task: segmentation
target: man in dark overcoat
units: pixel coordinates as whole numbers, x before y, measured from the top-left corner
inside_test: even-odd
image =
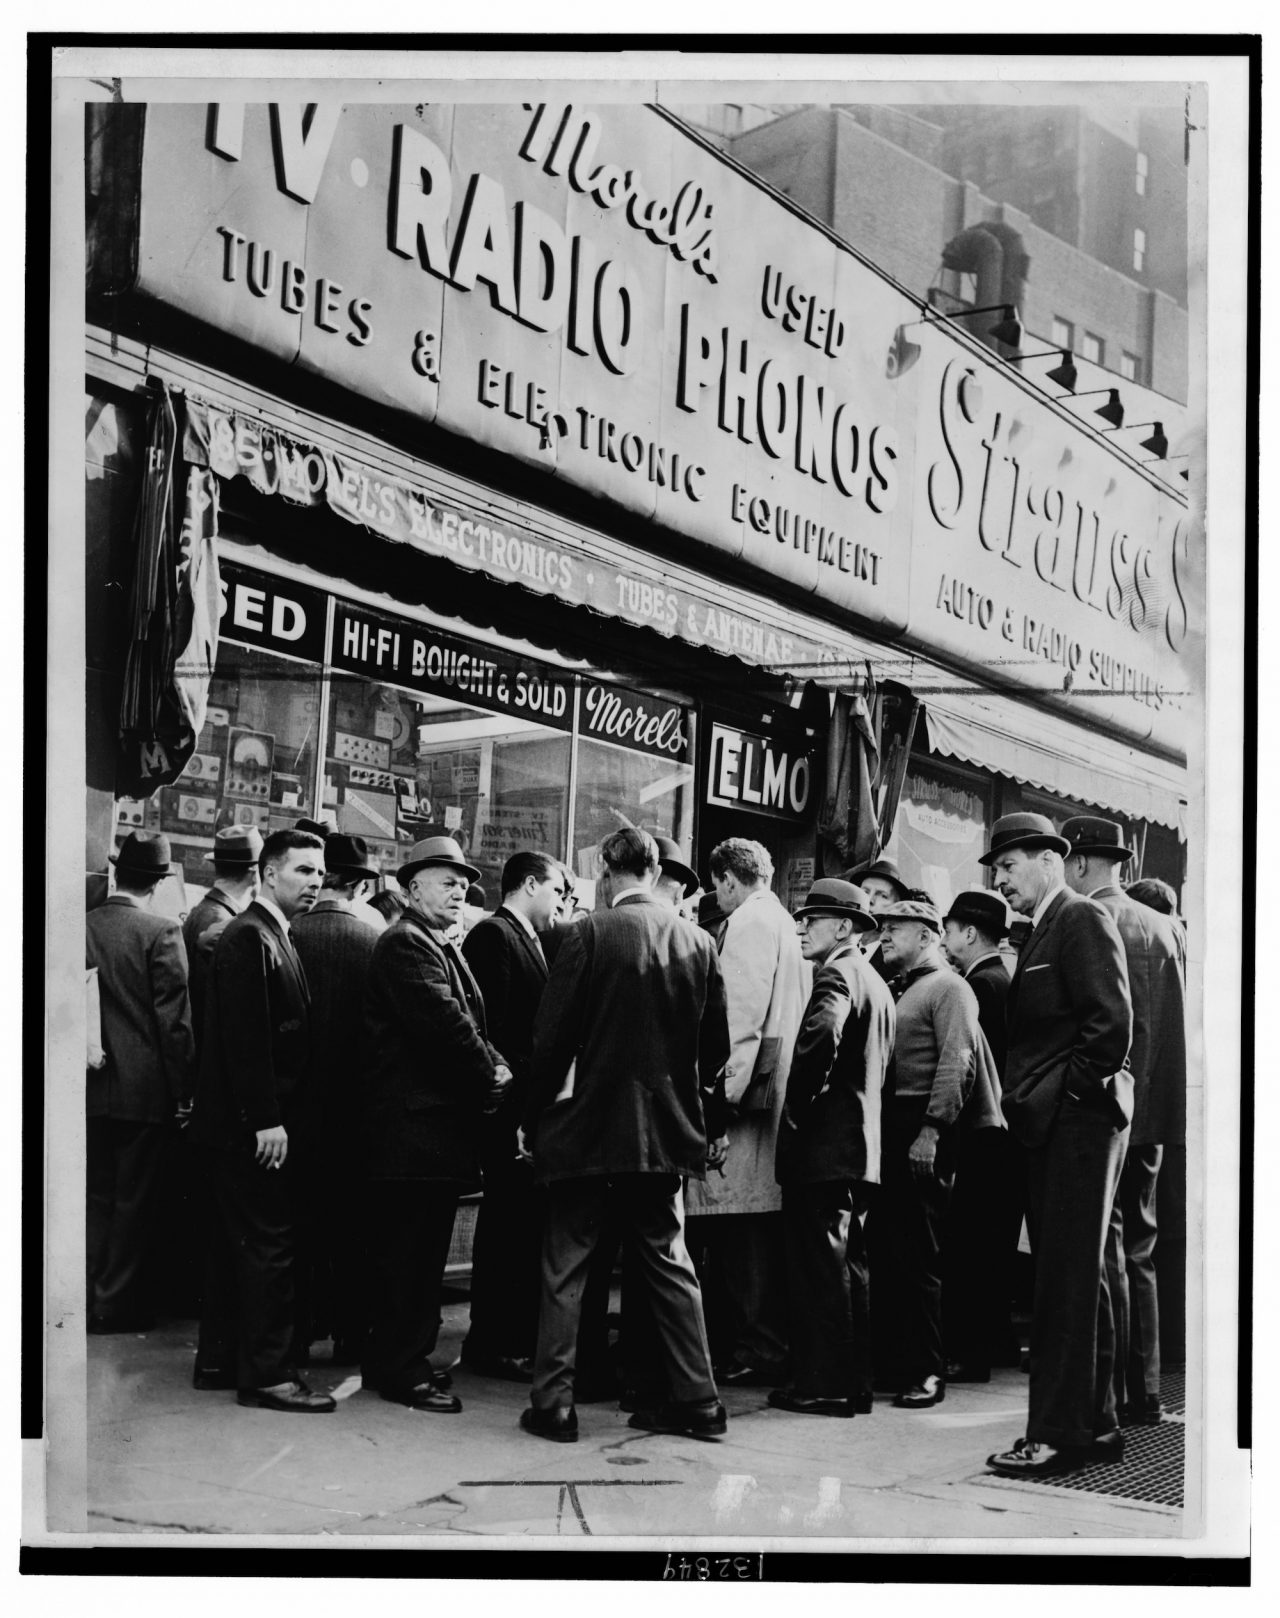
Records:
[[[190,1107],[195,1057],[189,1009],[187,963],[178,922],[152,912],[157,885],[171,874],[170,845],[164,835],[136,831],[127,837],[116,857],[116,891],[86,917],[87,965],[97,967],[104,1066],[87,1072],[87,1233],[89,1332],[102,1333],[136,1330],[151,1324],[142,1296],[142,1270],[151,1235],[151,1217],[167,1129]]]
[[[849,1417],[872,1408],[869,1274],[864,1228],[873,1188],[879,1181],[881,1092],[893,1047],[895,1016],[892,994],[858,949],[857,937],[877,926],[861,889],[837,878],[815,881],[796,917],[803,953],[814,969],[812,988],[793,1052],[776,1151],[776,1175],[782,1189],[782,1217],[789,1289],[789,1337],[793,1376],[790,1386],[771,1390],[769,1404],[796,1413]]]
[[[1014,1272],[1025,1203],[1025,1166],[1020,1148],[1009,1129],[984,1128],[962,1132],[957,1141],[957,1160],[945,1259],[944,1316],[948,1356],[947,1383],[989,1382],[992,1365],[1019,1365],[1021,1354],[1011,1318]],[[999,893],[966,890],[955,897],[944,920],[943,952],[976,996],[979,1022],[999,1078],[1003,1079],[1007,1050],[1007,1000],[1011,976],[999,946],[1009,929],[1009,908]]]
[[[296,919],[292,932],[308,979],[315,1101],[315,1151],[309,1155],[302,1190],[305,1218],[302,1255],[306,1278],[300,1310],[300,1347],[332,1334],[334,1364],[358,1365],[367,1328],[362,1227],[364,1213],[363,1182],[351,1148],[351,1129],[362,1110],[365,1060],[364,996],[378,933],[353,908],[379,872],[363,837],[334,832],[325,841],[325,875],[321,893],[312,909]]]
[[[703,1178],[709,1149],[700,1083],[712,1084],[728,1056],[729,1040],[723,981],[712,941],[652,894],[660,853],[649,833],[628,827],[603,839],[598,897],[603,906],[583,919],[562,941],[536,1021],[532,1086],[523,1124],[538,1180],[549,1188],[543,1251],[543,1285],[532,1405],[520,1418],[526,1431],[561,1442],[577,1439],[573,1395],[577,1336],[583,1287],[601,1230],[613,1216],[631,1238],[629,1283],[644,1287],[659,1338],[668,1402],[633,1414],[631,1426],[712,1439],[727,1430],[712,1371],[698,1282],[683,1238],[682,1177]]]
[[[498,1106],[511,1078],[510,1066],[488,1037],[484,998],[461,952],[448,935],[461,918],[468,888],[481,874],[464,860],[459,844],[449,836],[433,836],[414,844],[398,875],[408,903],[404,912],[378,937],[370,969],[365,1006],[367,1042],[366,1088],[367,1244],[370,1279],[370,1328],[362,1364],[363,1384],[387,1400],[438,1414],[461,1411],[461,1403],[429,1362],[440,1328],[441,1291],[459,1197],[479,1186],[483,1119]]]
[[[1069,890],[1062,861],[1070,846],[1045,816],[1023,812],[997,820],[983,864],[994,865],[996,890],[1033,924],[1008,995],[1008,1041],[1003,1106],[1009,1126],[1026,1151],[1028,1168],[1028,1223],[1035,1263],[1029,1412],[1026,1433],[1011,1449],[988,1457],[991,1469],[1012,1476],[1051,1475],[1124,1454],[1113,1385],[1114,1325],[1104,1248],[1132,1118],[1132,1080],[1124,1066],[1132,1038],[1133,1016],[1124,950],[1116,924],[1103,908]]]
[[[196,1365],[197,1387],[236,1386],[240,1404],[296,1413],[328,1412],[336,1407],[328,1395],[313,1393],[298,1376],[293,1356],[297,1322],[295,1273],[299,1156],[311,1149],[314,1131],[308,987],[291,933],[291,923],[315,903],[323,876],[323,842],[310,833],[282,829],[266,837],[259,862],[262,887],[258,897],[224,929],[215,946],[207,985],[206,1024],[191,1132],[204,1149],[222,1242],[214,1247],[208,1270]]]
[[[498,1109],[483,1121],[483,1193],[473,1241],[469,1332],[462,1348],[462,1361],[480,1374],[530,1383],[537,1330],[543,1197],[533,1182],[531,1163],[518,1149],[517,1135],[530,1077],[534,1020],[549,975],[542,940],[554,921],[562,898],[564,881],[560,865],[548,854],[521,850],[507,861],[501,876],[502,902],[494,915],[476,923],[463,942],[463,953],[482,991],[491,1039],[508,1061],[514,1078]]]
[[[207,856],[214,868],[214,884],[190,911],[181,926],[188,962],[193,1031],[199,1048],[203,1026],[205,984],[215,942],[230,921],[256,897],[261,885],[258,864],[263,842],[261,834],[255,827],[226,827],[216,833],[212,852]]]
[[[1108,1240],[1108,1269],[1117,1329],[1115,1384],[1121,1415],[1134,1422],[1153,1423],[1161,1419],[1159,1315],[1155,1253],[1157,1238],[1157,1186],[1164,1146],[1185,1141],[1186,1053],[1183,943],[1170,919],[1124,895],[1118,881],[1120,865],[1132,857],[1119,823],[1084,815],[1067,820],[1061,829],[1071,846],[1064,865],[1069,886],[1104,907],[1116,923],[1124,948],[1133,1007],[1133,1040],[1129,1058],[1134,1087],[1134,1113]]]

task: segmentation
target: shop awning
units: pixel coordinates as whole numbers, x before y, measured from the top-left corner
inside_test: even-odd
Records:
[[[967,692],[962,695],[930,695],[924,699],[929,745],[936,751],[1054,793],[1098,805],[1132,819],[1153,821],[1186,834],[1187,783],[1185,770],[1097,732],[1085,732],[1076,724],[1012,700]]]

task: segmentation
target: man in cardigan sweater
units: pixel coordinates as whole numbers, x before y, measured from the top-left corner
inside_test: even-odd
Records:
[[[911,899],[884,910],[880,917],[884,962],[898,973],[896,1041],[883,1120],[881,1200],[875,1216],[879,1262],[875,1284],[890,1306],[880,1317],[881,1371],[901,1383],[895,1405],[918,1410],[938,1404],[945,1395],[941,1310],[942,1294],[941,1249],[955,1163],[955,1125],[972,1093],[977,1104],[970,1122],[1000,1125],[999,1105],[992,1084],[993,1067],[979,1027],[977,997],[965,981],[945,967],[938,951],[942,920],[935,907]],[[975,1075],[985,1078],[982,1090],[975,1090]]]

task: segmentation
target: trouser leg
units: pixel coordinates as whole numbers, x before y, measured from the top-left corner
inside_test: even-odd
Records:
[[[1105,1259],[1106,1240],[1128,1133],[1116,1131],[1108,1117],[1090,1105],[1064,1100],[1047,1143],[1028,1151],[1028,1216],[1035,1259],[1028,1439],[1056,1447],[1083,1446],[1116,1427],[1113,1375],[1114,1328]]]
[[[478,1212],[473,1249],[468,1349],[476,1353],[523,1357],[533,1354],[536,1341],[544,1196],[534,1184],[529,1164],[515,1161],[515,1141],[505,1141],[490,1147],[483,1162],[484,1190]]]
[[[426,1381],[431,1373],[430,1356],[436,1345],[441,1324],[441,1292],[459,1197],[457,1186],[418,1180],[375,1180],[368,1183],[368,1247],[370,1266],[370,1327],[361,1364],[364,1384],[383,1392],[403,1392]]]
[[[1010,1359],[1011,1339],[1012,1266],[1018,1240],[1022,1207],[1017,1165],[1011,1161],[1011,1141],[1006,1129],[985,1129],[966,1132],[957,1139],[957,1165],[949,1210],[944,1255],[944,1332],[948,1357],[968,1366],[986,1367]]]
[[[1128,1349],[1123,1361],[1117,1346],[1117,1366],[1125,1381],[1124,1403],[1160,1396],[1160,1323],[1155,1253],[1157,1242],[1157,1194],[1163,1147],[1149,1144],[1129,1147],[1121,1175],[1117,1202],[1122,1214],[1129,1307]]]
[[[768,1371],[780,1367],[787,1357],[787,1287],[783,1256],[784,1242],[780,1212],[714,1216],[719,1227],[721,1273],[733,1314],[733,1334],[725,1360]]]
[[[100,1159],[92,1177],[95,1228],[101,1220],[106,1229],[95,1229],[93,1239],[97,1249],[92,1312],[108,1319],[142,1312],[141,1283],[143,1267],[152,1236],[150,1217],[164,1142],[164,1124],[102,1119],[106,1129],[97,1133]]]
[[[86,1293],[88,1312],[99,1313],[96,1293],[98,1279],[106,1266],[113,1208],[116,1172],[115,1159],[115,1143],[110,1119],[90,1116],[86,1121]]]
[[[289,1165],[273,1170],[257,1164],[249,1148],[210,1151],[212,1182],[220,1220],[230,1247],[236,1297],[236,1371],[239,1388],[273,1386],[293,1376],[292,1345],[295,1325],[293,1184]]]
[[[533,1407],[543,1410],[572,1405],[580,1322],[589,1269],[608,1218],[608,1186],[604,1177],[554,1182],[548,1188],[546,1219],[543,1232],[542,1285],[534,1382],[530,1393]]]
[[[617,1177],[612,1184],[625,1227],[635,1238],[632,1246],[638,1278],[648,1293],[652,1318],[662,1346],[667,1384],[675,1401],[693,1401],[715,1398],[716,1391],[698,1281],[684,1241],[684,1217],[682,1189],[678,1175],[629,1175]]]
[[[917,1385],[928,1375],[943,1376],[941,1251],[952,1177],[946,1140],[940,1142],[935,1172],[927,1178],[914,1175],[908,1154],[928,1108],[925,1097],[893,1100],[885,1110],[882,1162],[882,1194],[877,1210],[883,1245],[883,1257],[891,1272],[899,1313],[895,1335],[899,1362],[894,1369],[904,1386]]]
[[[852,1192],[847,1184],[785,1185],[782,1210],[790,1301],[789,1330],[795,1390],[805,1398],[845,1398],[864,1389],[856,1387],[855,1361],[857,1355],[852,1294],[854,1277],[848,1262],[850,1231],[856,1222],[858,1233],[854,1246],[861,1248],[862,1219],[854,1217]]]
[[[234,1258],[228,1228],[219,1211],[214,1181],[213,1152],[201,1151],[198,1155],[197,1213],[203,1262],[200,1319],[196,1359],[196,1369],[204,1371],[234,1371],[237,1365],[238,1309]]]

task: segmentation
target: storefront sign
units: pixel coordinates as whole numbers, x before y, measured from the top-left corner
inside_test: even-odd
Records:
[[[706,801],[710,804],[796,820],[806,819],[814,787],[814,767],[812,753],[773,737],[755,734],[716,722],[711,728]]]
[[[682,706],[657,700],[627,688],[592,681],[584,684],[580,726],[583,735],[661,757],[682,761],[689,755],[689,736],[687,712]]]
[[[221,571],[222,608],[219,629],[220,638],[318,663],[323,660],[326,623],[326,596],[319,591],[233,564],[223,564]]]
[[[507,714],[559,730],[571,730],[573,714],[573,678],[551,667],[516,657],[493,647],[444,634],[420,623],[376,615],[339,601],[335,607],[332,659],[334,668],[452,700],[459,704]]]

